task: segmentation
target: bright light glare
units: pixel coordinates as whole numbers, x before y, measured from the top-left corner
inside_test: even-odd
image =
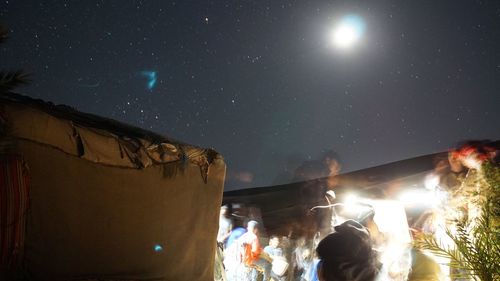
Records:
[[[358,201],[358,196],[355,194],[351,194],[353,193],[346,195],[344,200],[344,204],[348,206],[356,205],[356,204]]]
[[[353,26],[343,25],[339,27],[338,27],[334,34],[334,41],[337,46],[342,48],[346,48],[351,46],[359,38],[359,34],[358,34]]]
[[[408,190],[399,195],[399,199],[403,204],[408,205],[437,206],[440,202],[439,198],[435,194],[434,192],[428,190],[422,189],[420,190]]]
[[[331,37],[332,43],[336,46],[341,49],[347,49],[353,46],[356,42],[360,40],[361,37],[364,32],[364,24],[362,19],[359,16],[351,15],[343,18],[332,33]]]
[[[379,230],[383,235],[385,242],[377,248],[381,252],[380,260],[383,264],[381,272],[381,280],[405,280],[411,266],[411,259],[409,253],[409,247],[412,241],[408,229],[409,229],[405,209],[402,203],[394,200],[369,200],[369,204],[373,206],[375,213],[374,220]]]
[[[358,195],[352,193],[346,195],[344,201],[344,211],[352,215],[354,215],[358,216],[369,211],[370,211],[370,207],[366,205],[365,200],[362,198],[358,197]]]
[[[427,190],[434,190],[438,187],[440,180],[439,176],[438,176],[434,174],[430,174],[425,177],[425,179],[424,184]]]
[[[374,209],[375,213],[374,220],[378,227],[380,231],[386,234],[386,238],[390,238],[393,243],[402,244],[407,244],[411,243],[411,239],[410,235],[408,231],[409,227],[407,221],[404,205],[400,202],[393,200],[369,200],[368,202]]]

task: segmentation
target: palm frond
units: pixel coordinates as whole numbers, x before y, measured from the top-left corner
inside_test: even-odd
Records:
[[[439,241],[433,234],[422,234],[416,237],[415,242],[415,247],[429,251],[437,256],[446,258],[450,260],[449,265],[453,268],[458,269],[458,273],[454,273],[451,277],[470,278],[474,280],[489,281],[500,280],[500,236],[499,213],[500,191],[500,168],[491,163],[487,163],[483,165],[482,173],[473,174],[473,178],[469,179],[469,183],[479,187],[479,191],[464,193],[470,202],[480,211],[479,215],[475,216],[471,218],[466,215],[453,222],[453,232],[448,228],[445,229],[446,236],[452,242],[450,246]],[[460,206],[457,206],[455,211],[459,211]]]
[[[15,71],[0,71],[0,93],[8,92],[19,86],[27,84],[30,82],[29,75],[30,74],[27,74],[21,70],[17,70]]]

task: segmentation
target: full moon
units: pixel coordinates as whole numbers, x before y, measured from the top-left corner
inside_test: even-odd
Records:
[[[338,24],[333,31],[331,35],[331,42],[337,47],[341,49],[348,49],[352,47],[359,41],[363,34],[365,26],[363,21],[361,17],[354,15],[350,15],[344,17]]]

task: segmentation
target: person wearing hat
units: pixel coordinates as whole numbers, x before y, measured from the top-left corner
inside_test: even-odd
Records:
[[[320,281],[375,281],[379,270],[377,264],[376,256],[375,252],[372,248],[372,242],[368,230],[360,224],[352,220],[349,220],[333,228],[335,231],[324,238],[318,245],[316,251],[320,261],[318,264],[318,277]]]

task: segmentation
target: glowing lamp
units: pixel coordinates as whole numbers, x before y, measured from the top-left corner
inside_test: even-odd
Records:
[[[344,204],[347,206],[350,206],[355,205],[358,201],[359,200],[357,195],[353,193],[349,193],[351,194],[346,195],[344,200]]]

